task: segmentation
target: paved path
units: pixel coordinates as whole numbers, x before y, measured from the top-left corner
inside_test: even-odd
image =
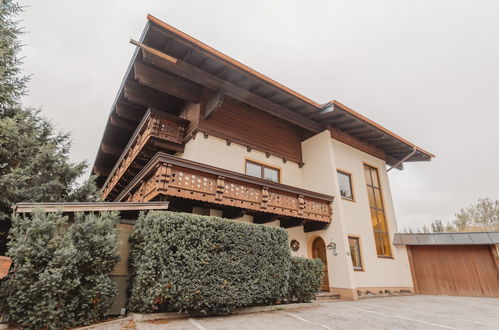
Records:
[[[294,310],[235,315],[223,317],[210,317],[175,320],[167,320],[151,322],[137,322],[135,325],[137,329],[279,329],[446,329],[499,329],[499,298],[450,297],[446,296],[417,296],[392,297],[367,299],[354,302],[345,302],[323,303],[318,307]]]

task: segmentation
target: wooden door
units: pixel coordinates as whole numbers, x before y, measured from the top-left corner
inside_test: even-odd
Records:
[[[481,246],[413,246],[409,247],[409,255],[413,272],[413,277],[416,292],[420,294],[462,296],[474,296],[499,297],[499,272],[490,247],[485,245]]]
[[[318,258],[323,262],[324,266],[324,273],[323,282],[320,289],[322,290],[329,291],[329,287],[328,270],[327,262],[326,247],[324,242],[322,238],[318,237],[313,241],[312,248],[312,257],[314,258]]]

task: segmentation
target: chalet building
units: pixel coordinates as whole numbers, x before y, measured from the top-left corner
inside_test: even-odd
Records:
[[[111,110],[93,169],[103,190],[104,201],[129,202],[168,201],[169,209],[224,217],[240,221],[283,227],[287,230],[294,256],[321,258],[326,266],[322,289],[338,294],[344,299],[357,300],[357,291],[414,290],[406,247],[392,244],[397,225],[387,171],[393,168],[402,169],[404,162],[430,161],[434,156],[337,101],[319,104],[189,36],[152,16],[148,16],[145,29],[139,41],[130,41],[137,47]]]

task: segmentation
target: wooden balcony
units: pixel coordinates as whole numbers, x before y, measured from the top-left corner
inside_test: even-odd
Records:
[[[157,153],[142,170],[118,196],[115,201],[142,202],[161,199],[168,196],[194,200],[224,206],[234,207],[255,212],[269,213],[289,218],[299,218],[328,224],[331,220],[331,208],[332,196],[322,194],[250,176],[183,159],[162,153]]]
[[[103,187],[102,199],[107,200],[112,199],[120,192],[121,188],[125,187],[140,169],[159,151],[170,152],[183,151],[184,146],[183,144],[184,134],[188,121],[172,115],[150,108],[146,113],[117,162]]]

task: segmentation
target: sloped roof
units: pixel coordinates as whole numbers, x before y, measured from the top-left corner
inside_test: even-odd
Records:
[[[442,233],[395,233],[393,241],[393,245],[486,245],[499,244],[499,231],[494,231],[492,232],[464,232]]]
[[[205,75],[218,86],[222,85],[238,91],[239,95],[246,95],[257,103],[277,116],[313,133],[317,133],[331,126],[339,129],[358,139],[376,147],[387,155],[387,163],[392,165],[410,155],[405,161],[429,161],[434,155],[335,100],[322,105],[306,97],[194,38],[149,14],[146,25],[139,42],[132,42],[138,46],[132,58],[111,111],[93,169],[100,168],[105,172],[111,170],[128,142],[129,136],[116,129],[112,121],[117,119],[117,105],[124,99],[127,86],[135,87],[136,83],[133,73],[133,65],[147,55],[187,68],[192,68],[199,75]],[[110,142],[119,147],[113,151],[115,155],[106,154],[102,149]],[[158,100],[175,104],[183,101],[171,96]],[[192,82],[202,86],[208,79],[200,79]],[[188,80],[196,76],[195,74],[190,77],[180,75],[181,78]],[[208,83],[203,87],[216,88]],[[170,72],[178,76],[180,72]],[[148,91],[146,87],[138,90]]]

